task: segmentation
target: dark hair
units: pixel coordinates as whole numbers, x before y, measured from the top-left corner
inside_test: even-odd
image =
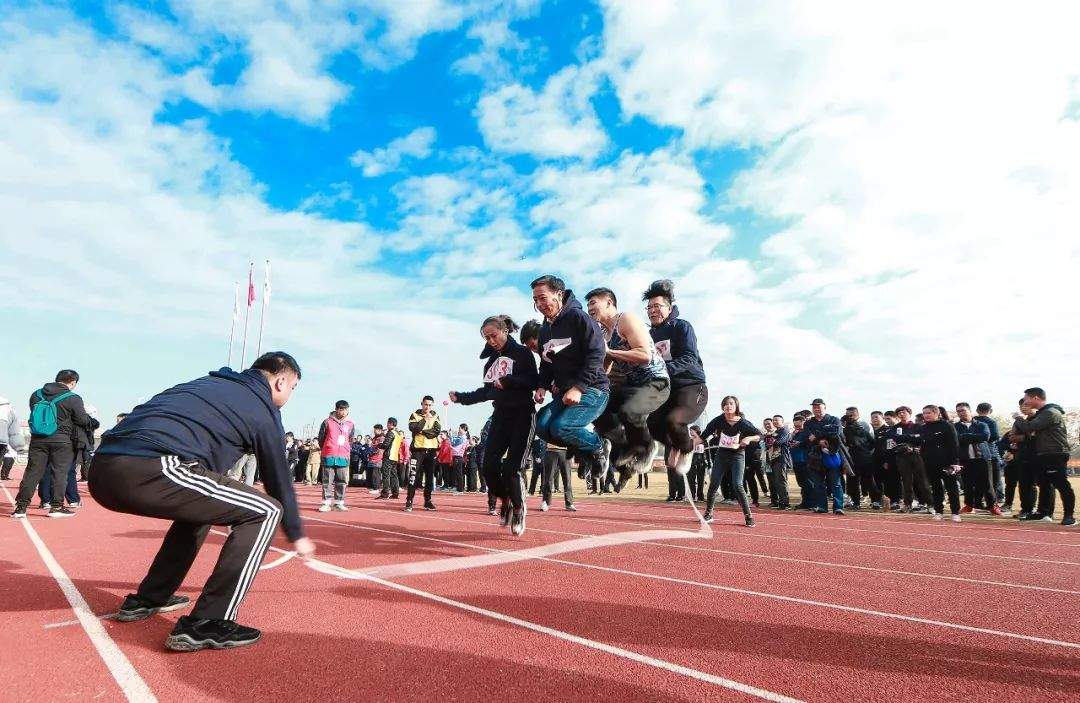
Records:
[[[288,432],[286,432],[285,435],[287,437],[295,437],[294,433],[290,431]]]
[[[781,414],[774,414],[772,417],[772,419],[778,419],[776,418],[783,419],[784,419],[784,416]]]
[[[674,301],[674,283],[669,279],[662,279],[652,282],[644,292],[642,298],[644,302],[656,297],[662,297],[671,305]]]
[[[393,427],[397,427],[398,423],[398,420],[394,417],[389,417],[387,421],[387,426],[388,428]]]
[[[795,413],[792,418],[793,421],[797,421],[804,420],[804,416],[801,411]]]
[[[923,410],[924,410],[928,408],[939,410],[939,406],[935,404],[928,404],[923,406]]]
[[[544,275],[532,281],[530,287],[534,289],[540,286],[545,286],[552,290],[553,292],[560,293],[566,290],[565,282],[561,279],[553,275]]]
[[[879,410],[875,410],[871,412],[871,416],[876,415],[883,415],[885,414],[881,411]]]
[[[699,426],[695,424],[696,425],[691,425],[689,429],[692,431],[699,433],[701,432],[701,428]]]
[[[1032,387],[1024,391],[1025,395],[1043,400],[1047,399],[1045,390],[1040,387]],[[77,381],[77,374],[76,379]]]
[[[881,414],[883,414],[883,416],[888,417],[897,417],[897,412],[893,410],[888,410]]]
[[[123,419],[127,417],[130,413],[118,413],[117,416],[118,421]]]
[[[941,418],[946,421],[949,421],[950,417],[947,409],[943,406],[938,406],[938,410]]]
[[[742,416],[741,409],[738,398],[732,395],[729,395],[724,397],[721,401],[721,410],[723,410],[723,407],[729,399],[735,401],[735,414]]]
[[[335,409],[346,409],[350,407],[348,402],[344,400],[338,400],[335,404]]]
[[[468,426],[466,423],[462,423],[459,425],[459,429],[465,429],[467,433],[468,431]]]
[[[845,412],[849,413],[852,411],[856,411],[857,413],[859,409],[855,406],[851,406],[846,408]]]
[[[521,342],[524,343],[531,339],[536,339],[538,340],[541,328],[541,324],[538,321],[530,319],[524,325],[521,329],[520,338]]]
[[[605,297],[611,300],[613,305],[618,306],[617,298],[614,292],[610,289],[606,287],[598,287],[588,292],[585,297],[586,301],[590,300],[597,297]]]
[[[986,402],[980,402],[975,410],[979,413],[991,413],[993,409],[990,403]]]
[[[970,410],[971,408],[970,404],[966,402],[960,402],[956,404],[956,408],[958,409],[962,407],[966,408]]]
[[[432,395],[426,395],[422,397],[422,402],[430,400],[433,404],[435,400]]]
[[[799,411],[802,416],[804,420],[808,418],[813,416],[813,413],[809,410],[805,410]]]
[[[895,413],[897,416],[902,411],[906,411],[909,415],[912,414],[912,409],[907,406],[900,406],[896,408]]]
[[[282,351],[266,352],[259,357],[251,364],[251,369],[263,371],[272,375],[276,375],[291,371],[300,379],[301,377],[301,370],[299,364],[292,355]]]
[[[381,424],[376,423],[373,427],[374,430],[380,430],[384,429],[384,426]]]
[[[55,382],[60,383],[67,383],[78,382],[80,378],[78,373],[74,370],[70,369],[62,369],[56,375]]]
[[[500,315],[495,315],[487,317],[482,323],[481,328],[491,325],[499,329],[508,333],[512,333],[518,330],[519,326],[507,315],[504,314]]]

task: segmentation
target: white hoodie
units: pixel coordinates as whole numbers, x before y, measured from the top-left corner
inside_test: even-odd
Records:
[[[14,449],[21,449],[24,445],[24,438],[21,430],[19,426],[19,419],[13,405],[8,399],[0,396],[0,444],[5,444]]]

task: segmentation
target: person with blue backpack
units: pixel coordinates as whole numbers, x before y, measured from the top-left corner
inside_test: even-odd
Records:
[[[73,392],[79,381],[79,374],[70,368],[58,372],[53,383],[46,384],[31,395],[29,402],[30,411],[29,426],[31,433],[27,467],[21,481],[12,518],[24,518],[31,500],[46,469],[51,467],[52,481],[52,495],[48,517],[61,518],[72,516],[76,513],[63,505],[69,470],[74,460],[76,431],[90,427],[90,419],[81,397]]]

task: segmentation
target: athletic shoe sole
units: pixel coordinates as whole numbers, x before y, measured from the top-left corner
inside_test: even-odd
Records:
[[[47,517],[56,519],[63,518],[67,518],[74,517],[75,513],[71,512],[49,512]]]
[[[186,608],[191,605],[189,600],[169,606],[165,606],[154,608],[142,608],[132,611],[119,611],[117,615],[116,620],[120,622],[132,622],[142,620],[150,617],[155,614],[175,611]]]
[[[233,640],[221,642],[211,639],[198,640],[187,634],[171,635],[165,640],[165,647],[170,650],[180,652],[192,652],[207,649],[231,649],[253,644],[261,639],[261,634],[249,640]]]

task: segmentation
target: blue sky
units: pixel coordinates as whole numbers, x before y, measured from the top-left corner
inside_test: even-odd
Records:
[[[894,15],[773,3],[492,0],[339,0],[257,3],[169,0],[148,5],[9,3],[0,23],[0,206],[8,216],[0,234],[0,278],[8,295],[0,394],[20,401],[62,366],[81,370],[85,397],[107,418],[153,392],[223,364],[234,283],[245,280],[248,260],[273,259],[274,282],[266,345],[294,350],[306,369],[305,382],[284,417],[293,428],[322,416],[339,396],[350,399],[362,424],[409,412],[419,395],[475,386],[480,376],[478,322],[491,313],[532,316],[526,282],[541,273],[558,272],[579,292],[607,284],[634,310],[638,294],[652,278],[672,277],[683,313],[698,329],[714,397],[737,392],[752,414],[791,413],[817,394],[869,407],[987,399],[1003,406],[1033,382],[1076,404],[1080,379],[1068,355],[1079,335],[1030,289],[1009,292],[1017,267],[1044,269],[1047,298],[1070,296],[1068,263],[1080,257],[1068,224],[1077,222],[1080,64],[1063,7],[1033,11],[1023,48],[1007,61],[996,48],[1018,39],[1017,19],[991,9],[977,18],[918,4]],[[984,315],[959,319],[940,300],[964,300],[979,288],[992,303]],[[475,407],[454,415],[479,424],[486,410]],[[1037,372],[1015,361],[1040,348]]]

